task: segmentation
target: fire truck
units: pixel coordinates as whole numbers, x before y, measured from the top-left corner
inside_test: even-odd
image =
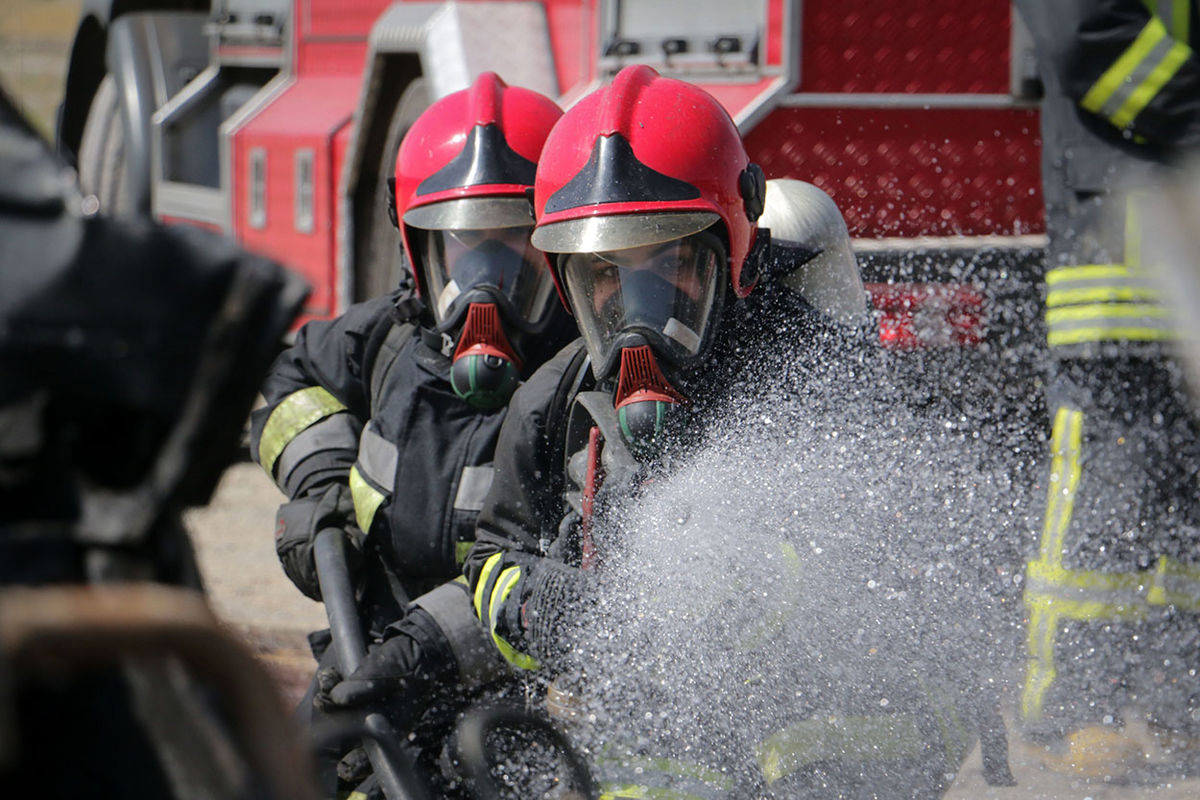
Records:
[[[805,0],[689,0],[685,5],[648,0],[451,0],[436,2],[346,0],[86,0],[72,50],[57,134],[60,149],[77,167],[93,208],[220,230],[301,272],[314,286],[306,317],[328,317],[395,286],[402,268],[397,235],[386,217],[386,187],[399,141],[420,110],[486,69],[557,99],[565,108],[632,62],[702,85],[726,106],[768,178],[791,177],[812,182],[832,196],[847,219],[887,345],[901,349],[980,344],[997,331],[1029,331],[1036,323],[1007,299],[1030,296],[1043,238],[1037,91],[1029,40],[1007,0]]]

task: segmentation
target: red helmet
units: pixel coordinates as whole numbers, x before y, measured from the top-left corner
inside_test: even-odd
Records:
[[[450,377],[453,390],[472,406],[491,409],[507,402],[530,355],[565,316],[559,309],[547,258],[529,242],[534,220],[527,193],[534,183],[536,164],[549,131],[563,113],[551,99],[528,89],[507,86],[495,73],[482,73],[469,88],[436,101],[417,119],[403,139],[396,160],[395,201],[397,221],[419,294],[425,300],[437,329],[456,340]]]
[[[418,290],[440,322],[448,304],[438,297],[442,284],[452,279],[445,270],[425,263],[432,254],[427,232],[454,232],[457,236],[445,238],[445,249],[473,249],[481,232],[531,226],[533,221],[527,196],[546,137],[563,112],[552,100],[532,90],[507,86],[495,73],[484,72],[467,88],[436,101],[417,119],[403,139],[397,155],[395,175],[395,201],[402,242],[411,263]],[[528,307],[545,299],[546,291],[536,291],[537,298],[510,298],[526,321],[545,309]],[[510,282],[500,288],[505,292],[522,288]],[[530,248],[530,253],[539,264],[545,260]],[[438,238],[436,250],[442,252],[442,238]],[[505,238],[514,240],[516,232],[510,231]]]
[[[610,86],[594,92],[572,107],[550,135],[538,166],[535,193],[536,227],[533,240],[538,249],[552,253],[608,251],[660,243],[705,230],[720,221],[728,238],[730,280],[739,297],[749,294],[757,278],[757,269],[743,270],[754,243],[765,190],[762,169],[750,163],[738,130],[727,111],[714,97],[693,84],[661,76],[649,66],[637,65],[621,69]],[[555,272],[561,294],[565,295],[561,274]]]

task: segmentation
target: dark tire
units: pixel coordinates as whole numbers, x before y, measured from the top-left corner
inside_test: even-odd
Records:
[[[424,78],[416,78],[405,89],[392,114],[371,194],[370,212],[367,216],[370,229],[365,239],[366,249],[359,261],[354,296],[356,302],[379,296],[393,290],[409,270],[401,255],[399,231],[390,223],[387,210],[387,178],[394,175],[396,155],[401,141],[415,120],[431,104]]]
[[[82,133],[78,159],[80,184],[84,194],[96,196],[99,211],[109,215],[120,216],[133,213],[126,171],[125,131],[114,79],[110,75],[105,75],[92,102]]]

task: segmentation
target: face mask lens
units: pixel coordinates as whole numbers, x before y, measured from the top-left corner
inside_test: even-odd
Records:
[[[563,262],[563,273],[581,330],[595,361],[606,364],[612,356],[613,343],[623,332],[636,330],[656,341],[655,348],[678,360],[697,355],[702,344],[716,293],[720,246],[718,240],[708,234],[697,235],[662,244],[616,251],[568,255]]]
[[[531,325],[538,323],[545,315],[553,298],[553,281],[545,264],[544,256],[529,242],[532,225],[505,228],[485,229],[428,230],[425,265],[427,287],[439,324],[453,323],[463,310],[457,299],[477,289],[488,289],[513,317]]]

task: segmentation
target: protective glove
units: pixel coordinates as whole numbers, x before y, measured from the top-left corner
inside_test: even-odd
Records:
[[[279,506],[276,518],[275,543],[277,553],[286,574],[302,593],[314,600],[322,600],[313,551],[316,534],[328,528],[337,528],[344,532],[348,541],[347,554],[348,564],[353,574],[361,563],[361,551],[363,535],[354,522],[354,504],[348,485],[335,483]]]
[[[362,746],[356,746],[344,755],[338,763],[336,770],[339,781],[356,787],[371,774],[372,768],[366,752]]]
[[[409,730],[429,706],[438,688],[452,685],[458,674],[458,667],[449,643],[429,613],[416,606],[404,618],[387,629],[384,641],[370,649],[360,666],[346,678],[331,668],[319,670],[317,677],[318,689],[313,700],[314,706],[325,712],[372,706],[387,713],[395,723]]]

